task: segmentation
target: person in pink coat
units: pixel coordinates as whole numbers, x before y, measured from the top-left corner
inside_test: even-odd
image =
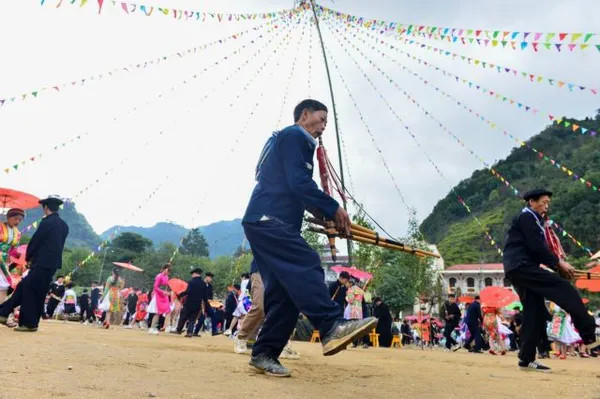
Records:
[[[154,314],[149,331],[149,334],[155,335],[160,334],[157,327],[159,321],[160,315],[168,313],[171,311],[168,293],[167,291],[169,278],[168,277],[171,265],[166,263],[161,269],[161,272],[155,277],[152,298],[148,307],[148,313],[152,313]]]

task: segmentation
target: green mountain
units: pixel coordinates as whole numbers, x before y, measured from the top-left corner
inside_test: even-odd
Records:
[[[547,188],[554,192],[549,214],[566,232],[558,231],[565,252],[577,258],[583,258],[587,253],[573,242],[566,231],[594,252],[599,248],[600,234],[600,137],[581,133],[581,128],[574,132],[572,125],[568,127],[553,124],[527,141],[528,145],[543,153],[535,153],[526,147],[515,148],[507,158],[492,166],[522,194],[534,188]],[[470,178],[462,181],[443,199],[438,202],[429,216],[423,221],[420,228],[426,239],[437,245],[447,265],[462,263],[497,262],[501,260],[496,250],[485,237],[481,227],[457,200],[457,195],[461,197],[493,238],[499,247],[503,249],[504,237],[512,219],[525,204],[514,194],[514,190],[500,181],[486,169],[474,171]],[[565,119],[592,131],[600,131],[600,112],[595,119],[575,120]],[[562,170],[563,166],[574,173],[570,177]],[[589,187],[579,179],[591,182]]]
[[[244,241],[244,235],[240,219],[235,219],[231,221],[221,221],[205,226],[199,227],[209,246],[210,257],[215,258],[220,256],[231,255]],[[103,239],[108,237],[115,229],[119,229],[119,232],[130,232],[139,234],[153,241],[156,246],[162,243],[167,242],[179,245],[181,238],[189,231],[185,227],[172,223],[162,222],[150,227],[126,226],[113,226],[100,235]]]
[[[101,242],[101,238],[96,234],[83,215],[77,211],[74,203],[67,200],[64,204],[63,209],[59,212],[62,219],[69,225],[69,234],[67,238],[66,245],[72,247],[80,247],[95,248]],[[43,214],[41,207],[26,210],[26,217],[21,226],[23,228],[42,218]],[[33,233],[24,231],[24,235],[30,235]]]

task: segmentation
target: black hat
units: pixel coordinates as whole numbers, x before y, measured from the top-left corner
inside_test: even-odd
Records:
[[[203,269],[198,268],[194,268],[191,272],[191,274],[199,274],[201,275],[203,271],[201,270]]]
[[[214,274],[212,272],[208,272],[204,275],[207,277],[214,277]]]
[[[39,200],[39,204],[44,205],[50,205],[54,204],[58,206],[62,205],[63,204],[63,200],[57,197],[53,196],[48,196],[47,198]]]
[[[538,200],[541,196],[546,195],[552,197],[553,193],[551,191],[544,189],[537,189],[526,192],[523,197],[525,201],[529,201],[531,199]]]

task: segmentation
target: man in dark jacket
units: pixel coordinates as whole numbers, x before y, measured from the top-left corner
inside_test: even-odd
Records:
[[[90,317],[89,312],[89,298],[88,289],[84,289],[82,293],[82,295],[80,295],[78,299],[80,310],[80,319],[81,323],[82,323],[86,322],[89,318]]]
[[[470,337],[465,343],[465,347],[469,348],[472,341],[475,340],[475,347],[469,349],[469,352],[476,353],[482,353],[481,348],[482,350],[483,342],[481,335],[481,330],[480,326],[483,319],[482,316],[480,302],[480,297],[476,295],[473,303],[468,307],[464,321],[468,328],[470,333]]]
[[[512,283],[520,297],[523,308],[523,322],[520,333],[521,345],[518,364],[521,369],[547,372],[551,369],[536,362],[536,346],[541,340],[542,329],[547,313],[544,298],[554,302],[569,314],[583,341],[590,348],[598,346],[595,335],[595,326],[594,319],[588,313],[577,291],[569,281],[573,276],[574,268],[551,251],[546,240],[543,217],[547,214],[552,194],[549,190],[534,190],[523,195],[527,205],[513,221],[506,238],[503,259],[505,275]],[[548,268],[540,268],[541,264]]]
[[[98,286],[98,282],[93,280],[92,284],[90,298],[89,317],[87,318],[91,321],[95,321],[96,319],[95,312],[98,307],[100,298],[100,289]]]
[[[206,295],[206,283],[201,279],[202,271],[200,268],[196,268],[191,271],[192,278],[188,282],[187,289],[178,295],[179,299],[186,298],[179,317],[179,320],[176,331],[172,331],[173,333],[180,334],[182,332],[186,322],[188,323],[186,337],[191,338],[193,335],[194,325],[199,314],[207,300]]]
[[[300,102],[294,109],[294,124],[272,135],[264,146],[255,170],[256,184],[243,217],[242,224],[265,286],[264,305],[266,314],[263,326],[253,347],[250,365],[257,372],[283,377],[292,375],[277,360],[295,327],[300,313],[304,314],[320,333],[324,356],[333,355],[346,348],[353,340],[361,338],[376,326],[377,321],[374,317],[357,320],[344,320],[338,305],[332,301],[324,282],[324,272],[318,255],[301,236],[303,214],[307,211],[318,217],[333,221],[339,231],[349,234],[351,222],[347,213],[335,200],[320,190],[312,178],[314,167],[313,159],[319,138],[323,133],[327,123],[327,106],[315,100],[308,99]]]
[[[218,334],[217,327],[218,322],[216,318],[216,313],[213,309],[208,300],[213,300],[213,288],[212,283],[214,276],[214,274],[210,272],[205,273],[204,283],[205,285],[206,297],[204,309],[204,313],[200,315],[198,321],[194,330],[194,335],[199,336],[200,330],[204,324],[205,318],[207,315],[211,320],[211,325],[212,335],[214,336]]]
[[[443,306],[443,312],[442,316],[445,322],[444,332],[445,342],[446,349],[455,351],[461,348],[460,346],[452,336],[452,334],[458,326],[460,321],[461,315],[460,309],[456,303],[456,298],[454,294],[450,294],[448,297],[448,301],[445,302]]]
[[[61,301],[65,293],[64,276],[60,275],[56,277],[56,281],[51,284],[48,293],[49,297],[46,308],[46,312],[43,315],[44,318],[52,318],[54,314],[56,308]]]
[[[346,296],[347,288],[346,286],[350,278],[349,272],[344,271],[339,274],[338,278],[335,282],[330,283],[328,288],[331,299],[339,305],[342,315],[346,306]]]
[[[381,298],[378,297],[373,300],[374,306],[373,315],[378,319],[378,323],[376,329],[376,333],[380,334],[379,338],[379,342],[380,346],[385,347],[390,347],[392,339],[392,317],[388,305],[383,302]]]
[[[37,331],[40,317],[43,311],[44,301],[54,274],[56,270],[62,268],[62,254],[65,241],[69,231],[67,224],[60,218],[57,212],[63,201],[57,198],[50,197],[39,201],[45,215],[29,242],[26,253],[26,261],[30,263],[29,273],[23,279],[9,300],[0,305],[0,324],[7,324],[8,317],[15,307],[20,306],[19,326],[14,331]]]

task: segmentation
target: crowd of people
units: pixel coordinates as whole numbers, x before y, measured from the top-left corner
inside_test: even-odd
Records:
[[[69,229],[58,213],[62,200],[50,196],[40,201],[44,214],[23,255],[16,250],[21,236],[17,228],[25,216],[21,209],[9,209],[6,222],[0,224],[0,323],[22,332],[37,332],[40,318],[50,318],[62,313],[66,319],[78,318],[84,323],[96,323],[107,330],[116,325],[146,329],[150,335],[158,335],[161,331],[193,337],[204,331],[233,337],[233,352],[246,354],[251,346],[250,366],[253,371],[279,377],[289,377],[292,373],[278,361],[282,358],[297,359],[300,355],[289,346],[299,319],[306,319],[319,335],[324,356],[335,355],[349,345],[370,347],[368,336],[375,329],[380,346],[390,347],[395,333],[403,344],[417,343],[423,347],[445,346],[447,350],[467,349],[472,353],[506,354],[508,350],[519,350],[518,366],[522,369],[549,372],[549,368],[536,361],[536,347],[540,357],[549,357],[551,340],[554,355],[561,359],[575,352],[582,357],[596,356],[600,342],[597,336],[599,322],[590,315],[570,281],[574,276],[574,268],[567,262],[559,242],[545,222],[552,192],[537,189],[524,195],[526,206],[514,220],[507,234],[503,260],[506,278],[511,281],[523,304],[523,314],[517,311],[509,319],[499,308],[481,304],[478,297],[465,309],[460,309],[452,295],[443,306],[441,319],[418,316],[411,321],[394,322],[389,308],[381,298],[375,298],[370,307],[365,300],[365,290],[351,274],[342,272],[336,281],[326,287],[320,257],[301,236],[302,219],[306,211],[333,224],[336,230],[349,237],[351,222],[346,211],[332,198],[320,190],[312,178],[314,152],[327,123],[327,106],[309,98],[294,108],[294,124],[272,135],[264,146],[255,170],[257,181],[241,223],[253,255],[250,271],[231,287],[223,305],[213,302],[212,275],[194,267],[186,289],[177,292],[169,286],[170,263],[162,267],[149,291],[132,287],[127,288],[119,268],[114,268],[102,289],[97,282],[83,289],[78,297],[73,284],[62,276],[52,279],[62,265],[62,254]],[[549,312],[545,299],[552,303]]]

